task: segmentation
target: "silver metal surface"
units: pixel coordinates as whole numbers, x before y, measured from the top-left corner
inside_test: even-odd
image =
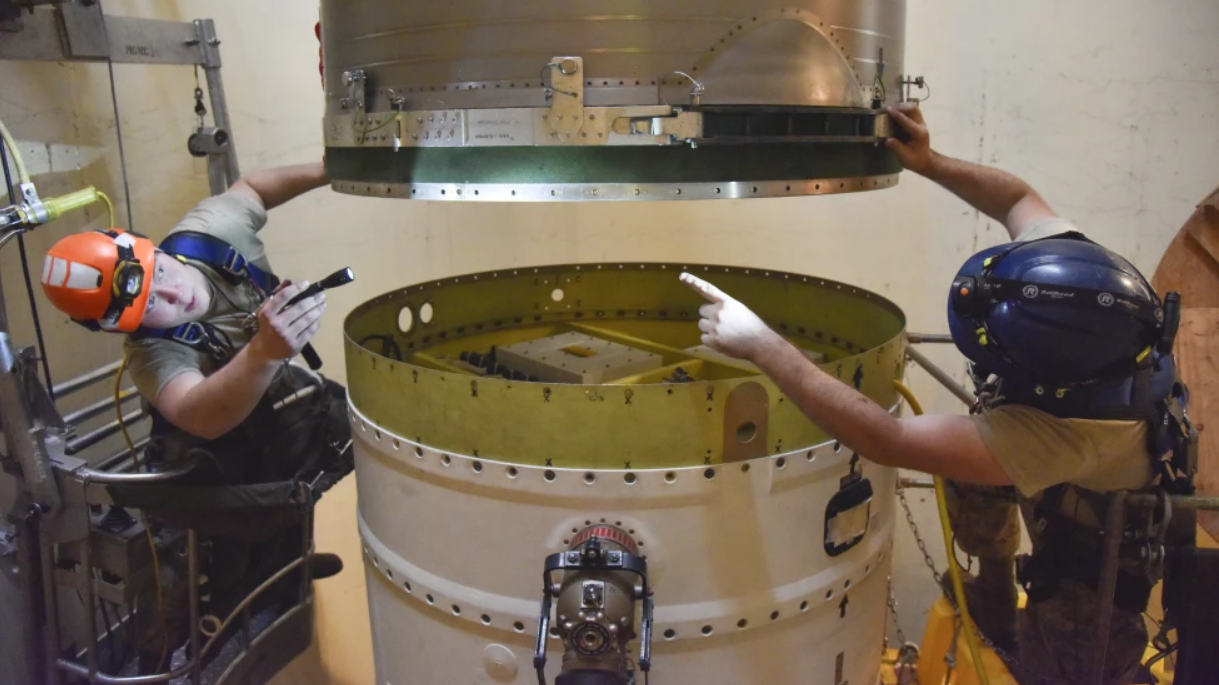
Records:
[[[133,64],[204,64],[204,56],[199,47],[193,25],[189,23],[126,17],[107,16],[101,21],[100,5],[87,7],[72,3],[66,3],[57,9],[35,8],[33,12],[23,15],[20,30],[5,33],[0,43],[0,59],[40,61],[108,61]]]
[[[194,21],[203,54],[203,63],[212,110],[214,127],[228,132],[228,143],[224,157],[227,180],[226,188],[240,179],[240,172],[232,135],[232,127],[229,119],[226,99],[221,72],[221,62],[219,50],[220,41],[216,34],[214,23],[211,19],[203,19]]]
[[[907,333],[908,341],[912,344],[937,343],[937,344],[950,343],[954,342],[950,334],[935,334]]]
[[[768,91],[790,94],[790,101],[770,103],[811,106],[827,96],[824,91],[800,90],[799,84],[811,75],[799,58],[784,61],[771,42],[780,35],[785,49],[805,50],[808,43],[834,49],[859,89],[872,88],[882,47],[890,92],[896,96],[898,78],[903,72],[905,5],[904,0],[667,0],[647,3],[538,1],[526,3],[503,3],[486,0],[458,3],[343,2],[328,0],[321,4],[328,112],[338,114],[345,87],[341,79],[344,70],[364,69],[374,89],[368,111],[388,110],[387,88],[406,95],[408,103],[430,104],[436,91],[416,91],[454,82],[510,81],[538,84],[542,67],[555,55],[583,56],[587,69],[586,80],[664,79],[688,95],[691,83],[674,72],[685,71],[704,84],[706,98],[739,103],[752,94]],[[759,59],[768,68],[746,83],[736,80],[732,65],[757,64]],[[837,84],[842,82],[838,63],[832,63]]]
[[[83,482],[101,484],[145,484],[169,481],[187,475],[197,464],[199,460],[196,459],[181,467],[161,472],[147,473],[118,473],[82,468],[75,471],[74,475]]]
[[[513,184],[367,183],[332,181],[331,186],[333,190],[350,194],[406,199],[479,201],[490,202],[519,201],[604,201],[746,199],[835,194],[885,188],[897,185],[900,177],[894,174],[882,176],[783,181],[670,184],[637,183],[627,184]]]
[[[74,455],[86,449],[119,432],[121,428],[120,420],[116,419],[67,443],[65,451],[69,455]],[[128,426],[144,418],[148,415],[142,406],[122,417],[121,423]]]
[[[817,187],[845,177],[873,179],[897,175],[901,167],[880,143],[892,128],[882,108],[900,98],[906,0],[666,0],[648,3],[607,1],[504,3],[487,0],[428,5],[375,0],[361,2],[323,1],[321,17],[326,95],[324,127],[331,187],[343,193],[426,200],[566,201],[742,198],[818,194]],[[678,148],[669,154],[587,155],[579,151],[481,156],[472,170],[469,148],[581,148],[624,146]],[[882,189],[886,183],[839,184],[834,192]],[[732,183],[769,186],[772,191],[722,192]],[[732,150],[711,156],[693,151],[709,144],[734,146]],[[430,148],[429,155],[402,155],[402,148]],[[850,146],[848,154],[823,146]],[[788,148],[780,155],[766,145]]]

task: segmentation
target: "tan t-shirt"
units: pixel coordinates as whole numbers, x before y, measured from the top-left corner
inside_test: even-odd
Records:
[[[226,193],[202,201],[183,218],[170,234],[182,231],[196,231],[216,236],[230,244],[251,262],[265,271],[271,272],[264,246],[257,233],[266,223],[266,211],[257,200],[236,193]],[[128,336],[125,344],[130,374],[141,394],[154,404],[160,393],[171,380],[184,373],[195,371],[205,376],[215,372],[218,366],[210,354],[171,340],[159,339],[134,340]],[[187,260],[188,264],[200,269],[208,280],[212,296],[210,306],[202,321],[211,324],[232,346],[234,354],[248,343],[250,336],[245,325],[249,316],[255,312],[262,301],[262,296],[247,282],[231,283],[211,268],[201,263]]]
[[[1139,421],[1110,421],[1058,418],[1029,406],[1005,405],[971,417],[989,451],[1023,496],[1030,497],[1054,485],[1066,483],[1101,492],[1119,489],[1137,489],[1147,486],[1154,476],[1148,452],[1147,423]],[[1068,220],[1056,217],[1039,222],[1019,237],[1019,242],[1039,239],[1078,229]]]

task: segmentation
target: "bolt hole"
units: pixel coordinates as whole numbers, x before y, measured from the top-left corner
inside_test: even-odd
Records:
[[[708,625],[704,625],[701,630],[702,635],[709,636],[713,634],[713,630],[712,626]]]
[[[423,451],[421,447],[417,446],[416,446],[414,450],[417,457],[418,458],[422,458],[423,456]]]
[[[454,615],[458,615],[458,617],[461,613],[461,608],[457,605],[452,605],[451,609]]]
[[[806,454],[806,459],[810,462],[814,461],[815,459],[815,452],[811,450],[809,450]]]
[[[770,620],[774,621],[778,619],[781,613],[777,610],[771,612],[770,616]]]
[[[393,580],[393,573],[391,569],[386,569],[387,578],[390,580]]]
[[[519,633],[524,632],[524,625],[521,621],[516,621],[513,625],[514,630]]]
[[[624,475],[624,483],[628,485],[632,485],[636,483],[637,478],[635,474],[629,472]]]
[[[704,475],[705,479],[709,480],[713,480],[716,476],[716,472],[714,468],[709,468],[704,471]]]
[[[403,585],[404,590],[408,593],[412,593],[412,588],[409,582],[404,582]]]
[[[433,596],[431,594],[427,594],[426,596],[426,600],[429,605],[434,605],[435,601]]]
[[[447,454],[442,456],[442,461],[443,465],[448,466],[450,466],[451,462],[451,457]]]
[[[673,640],[676,636],[676,631],[672,629],[666,629],[663,634],[664,638],[667,640]]]
[[[784,469],[787,463],[785,457],[779,457],[776,461],[776,467],[779,469]]]
[[[737,625],[739,629],[743,629],[748,625],[748,621],[746,619],[742,618],[737,623]]]
[[[486,614],[482,614],[480,618],[482,623],[485,625],[490,625],[491,623],[491,618],[487,615]]]
[[[837,441],[833,444],[833,451],[836,453],[840,453],[842,450],[842,446],[841,442]]]
[[[755,423],[751,421],[748,421],[741,424],[736,431],[736,437],[739,442],[744,443],[749,443],[757,436],[757,427]]]
[[[825,598],[827,601],[832,599],[834,595],[834,594],[833,590],[827,590],[825,594]]]
[[[514,479],[518,476],[518,470],[514,467],[508,467],[506,473],[509,478]]]
[[[398,314],[398,328],[403,333],[409,333],[413,327],[414,317],[412,310],[408,307],[403,307]]]
[[[589,485],[594,484],[596,479],[595,474],[590,472],[584,474],[584,482]]]
[[[553,482],[556,477],[555,472],[551,470],[544,471],[544,479],[548,482]]]
[[[746,462],[747,463],[742,463],[741,468],[741,472],[744,473],[748,473],[750,470],[750,464]]]
[[[481,473],[483,469],[481,462],[475,460],[472,464],[472,468],[475,473]]]
[[[672,472],[667,472],[664,476],[664,482],[671,484],[675,482],[676,478],[676,474]]]
[[[395,438],[392,441],[393,446],[395,450],[399,450],[400,448],[400,444],[399,440]]]
[[[804,612],[807,611],[809,604],[807,601],[803,601],[800,605],[800,611]]]
[[[844,589],[849,589],[851,584],[851,582],[848,578],[844,583]]]

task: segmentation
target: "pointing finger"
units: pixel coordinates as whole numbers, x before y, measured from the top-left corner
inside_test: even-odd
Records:
[[[710,302],[717,304],[721,303],[729,297],[713,285],[689,273],[681,273],[680,280],[697,292]]]

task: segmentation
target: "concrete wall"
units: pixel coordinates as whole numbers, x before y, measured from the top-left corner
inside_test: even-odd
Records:
[[[1219,5],[1212,0],[1089,0],[1085,1],[909,0],[907,65],[930,80],[934,92],[924,108],[940,152],[1005,168],[1028,179],[1060,213],[1149,273],[1195,202],[1219,183]],[[264,237],[277,272],[292,278],[315,278],[345,264],[357,269],[358,282],[331,295],[331,315],[316,341],[330,373],[342,379],[341,313],[376,294],[412,282],[486,269],[578,261],[649,260],[699,261],[790,270],[845,281],[885,294],[907,311],[912,331],[943,332],[944,293],[950,276],[971,251],[1001,241],[1002,228],[923,179],[907,174],[895,190],[846,196],[704,203],[549,205],[451,205],[354,198],[320,190],[274,212]],[[215,18],[220,38],[235,141],[246,169],[320,159],[321,92],[317,71],[316,4],[284,1],[110,1],[109,13],[170,19]],[[90,182],[111,193],[120,205],[120,225],[127,223],[106,66],[0,63],[0,115],[18,139],[53,148],[62,165],[45,178],[46,192]],[[158,237],[207,190],[205,166],[186,155],[184,142],[192,123],[194,77],[187,68],[118,66],[115,73],[136,229]],[[354,517],[355,489],[349,481],[325,497],[318,522],[319,548],[343,553],[349,570],[319,585],[319,648],[288,675],[291,682],[371,684],[371,654]],[[39,295],[54,374],[64,378],[116,357],[116,341],[81,334],[53,313]],[[903,628],[916,639],[934,588],[904,523],[899,525],[894,575]],[[0,273],[21,342],[31,342],[15,249],[0,254]],[[962,408],[917,369],[909,379],[929,411],[951,412]],[[910,498],[934,557],[943,566],[943,552],[926,492]],[[32,253],[86,223],[80,216],[43,229],[30,240]],[[962,367],[956,352],[941,345],[927,351],[934,360],[955,371]]]

